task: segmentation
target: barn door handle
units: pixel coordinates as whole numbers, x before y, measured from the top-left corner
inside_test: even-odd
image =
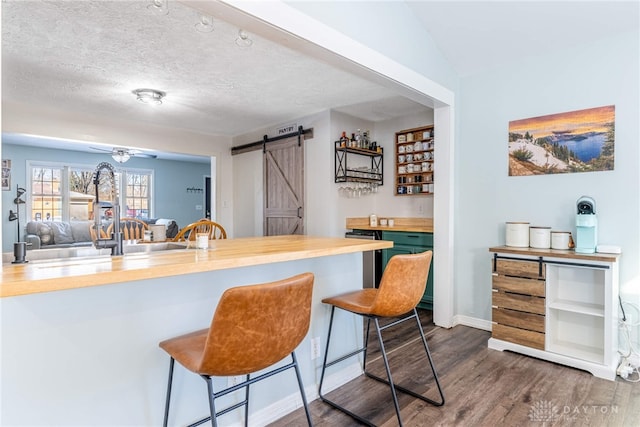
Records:
[[[302,207],[298,207],[297,210],[297,217],[300,218],[301,218],[301,211]]]

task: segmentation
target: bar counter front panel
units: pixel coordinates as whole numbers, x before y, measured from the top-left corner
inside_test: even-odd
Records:
[[[321,303],[322,298],[361,287],[362,251],[391,246],[389,242],[301,237],[289,250],[271,248],[272,255],[258,254],[250,262],[247,255],[236,255],[236,261],[222,248],[225,244],[236,247],[244,239],[233,239],[208,251],[206,263],[189,262],[182,274],[157,277],[160,267],[129,266],[131,277],[150,276],[106,285],[100,277],[85,287],[0,298],[2,344],[0,425],[71,425],[154,426],[162,423],[169,358],[157,345],[161,340],[209,326],[216,305],[225,288],[272,281],[308,271],[315,273],[311,324],[309,332],[297,351],[308,399],[317,398],[317,380],[322,358],[311,360],[311,338],[320,337],[324,349],[330,309]],[[275,377],[252,387],[251,423],[267,424],[295,409],[300,401],[294,374],[289,378]],[[185,425],[208,413],[205,382],[196,376],[176,367],[170,425]],[[336,342],[343,343],[336,353],[355,346],[362,338],[361,321],[346,313],[335,321],[344,323]],[[359,374],[359,365],[342,366],[328,381],[338,386]],[[242,409],[221,418],[221,426],[240,423]],[[92,274],[67,268],[74,283],[84,276],[90,281]],[[12,269],[22,267],[4,265],[3,278],[11,276]],[[121,278],[122,271],[105,271],[100,274]],[[230,267],[216,269],[215,256],[220,256],[221,263]],[[41,278],[44,287],[51,287],[53,278]],[[149,257],[168,262],[167,254]],[[226,378],[216,379],[218,386],[226,386]],[[173,272],[181,261],[165,267]],[[37,290],[38,279],[29,285]],[[326,246],[335,246],[334,255]],[[245,243],[245,252],[252,252]],[[253,238],[255,242],[268,238]]]

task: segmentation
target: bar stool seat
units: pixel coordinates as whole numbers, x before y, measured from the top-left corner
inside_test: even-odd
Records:
[[[395,255],[389,261],[381,279],[380,286],[376,289],[368,288],[322,299],[323,303],[331,305],[330,322],[319,387],[319,395],[321,400],[366,425],[375,426],[370,421],[329,399],[323,393],[322,388],[326,369],[353,356],[363,353],[363,369],[366,376],[389,385],[399,425],[403,426],[396,391],[398,390],[436,406],[442,406],[445,400],[416,308],[425,290],[432,257],[432,250],[418,254]],[[427,358],[438,390],[439,398],[434,400],[394,383],[392,377],[381,331],[412,319],[415,319]],[[368,318],[364,346],[330,361],[328,357],[334,316],[336,307],[343,310]],[[381,353],[387,376],[386,380],[367,371],[367,354],[371,321],[374,322]],[[381,326],[379,320],[386,318],[395,318],[391,322]]]
[[[196,426],[211,420],[212,426],[217,427],[217,417],[244,406],[244,422],[248,426],[249,406],[249,386],[291,368],[295,371],[308,423],[311,427],[312,422],[306,399],[295,353],[295,349],[305,337],[309,328],[314,277],[312,273],[305,273],[274,282],[230,288],[224,292],[217,306],[210,327],[163,341],[158,345],[171,356],[163,426],[168,424],[171,391],[175,361],[188,370],[199,375],[206,381],[208,390],[210,415],[192,424]],[[218,411],[215,406],[215,399],[241,389],[245,391],[244,400]],[[219,391],[214,391],[213,376],[246,376],[244,381]],[[283,359],[291,355],[291,362],[251,377],[253,373],[265,370]]]

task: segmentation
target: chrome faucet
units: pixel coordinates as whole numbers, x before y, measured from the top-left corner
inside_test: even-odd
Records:
[[[94,214],[96,237],[93,245],[98,249],[110,248],[112,256],[123,254],[123,236],[120,227],[120,209],[119,200],[115,193],[115,169],[110,163],[102,162],[97,166],[93,176],[93,182],[95,186],[95,190],[96,200],[94,204]],[[101,225],[100,216],[102,209],[111,209],[113,213],[113,231],[109,238],[100,238]],[[103,171],[108,173],[111,186],[112,197],[115,201],[115,203],[99,201],[99,194],[100,176]]]

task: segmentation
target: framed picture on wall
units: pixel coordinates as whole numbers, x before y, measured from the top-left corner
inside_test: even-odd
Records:
[[[2,159],[2,190],[5,191],[10,190],[11,184],[11,160],[6,159]]]
[[[516,176],[605,171],[614,170],[615,109],[614,105],[600,107],[517,120],[509,122],[509,176]]]

